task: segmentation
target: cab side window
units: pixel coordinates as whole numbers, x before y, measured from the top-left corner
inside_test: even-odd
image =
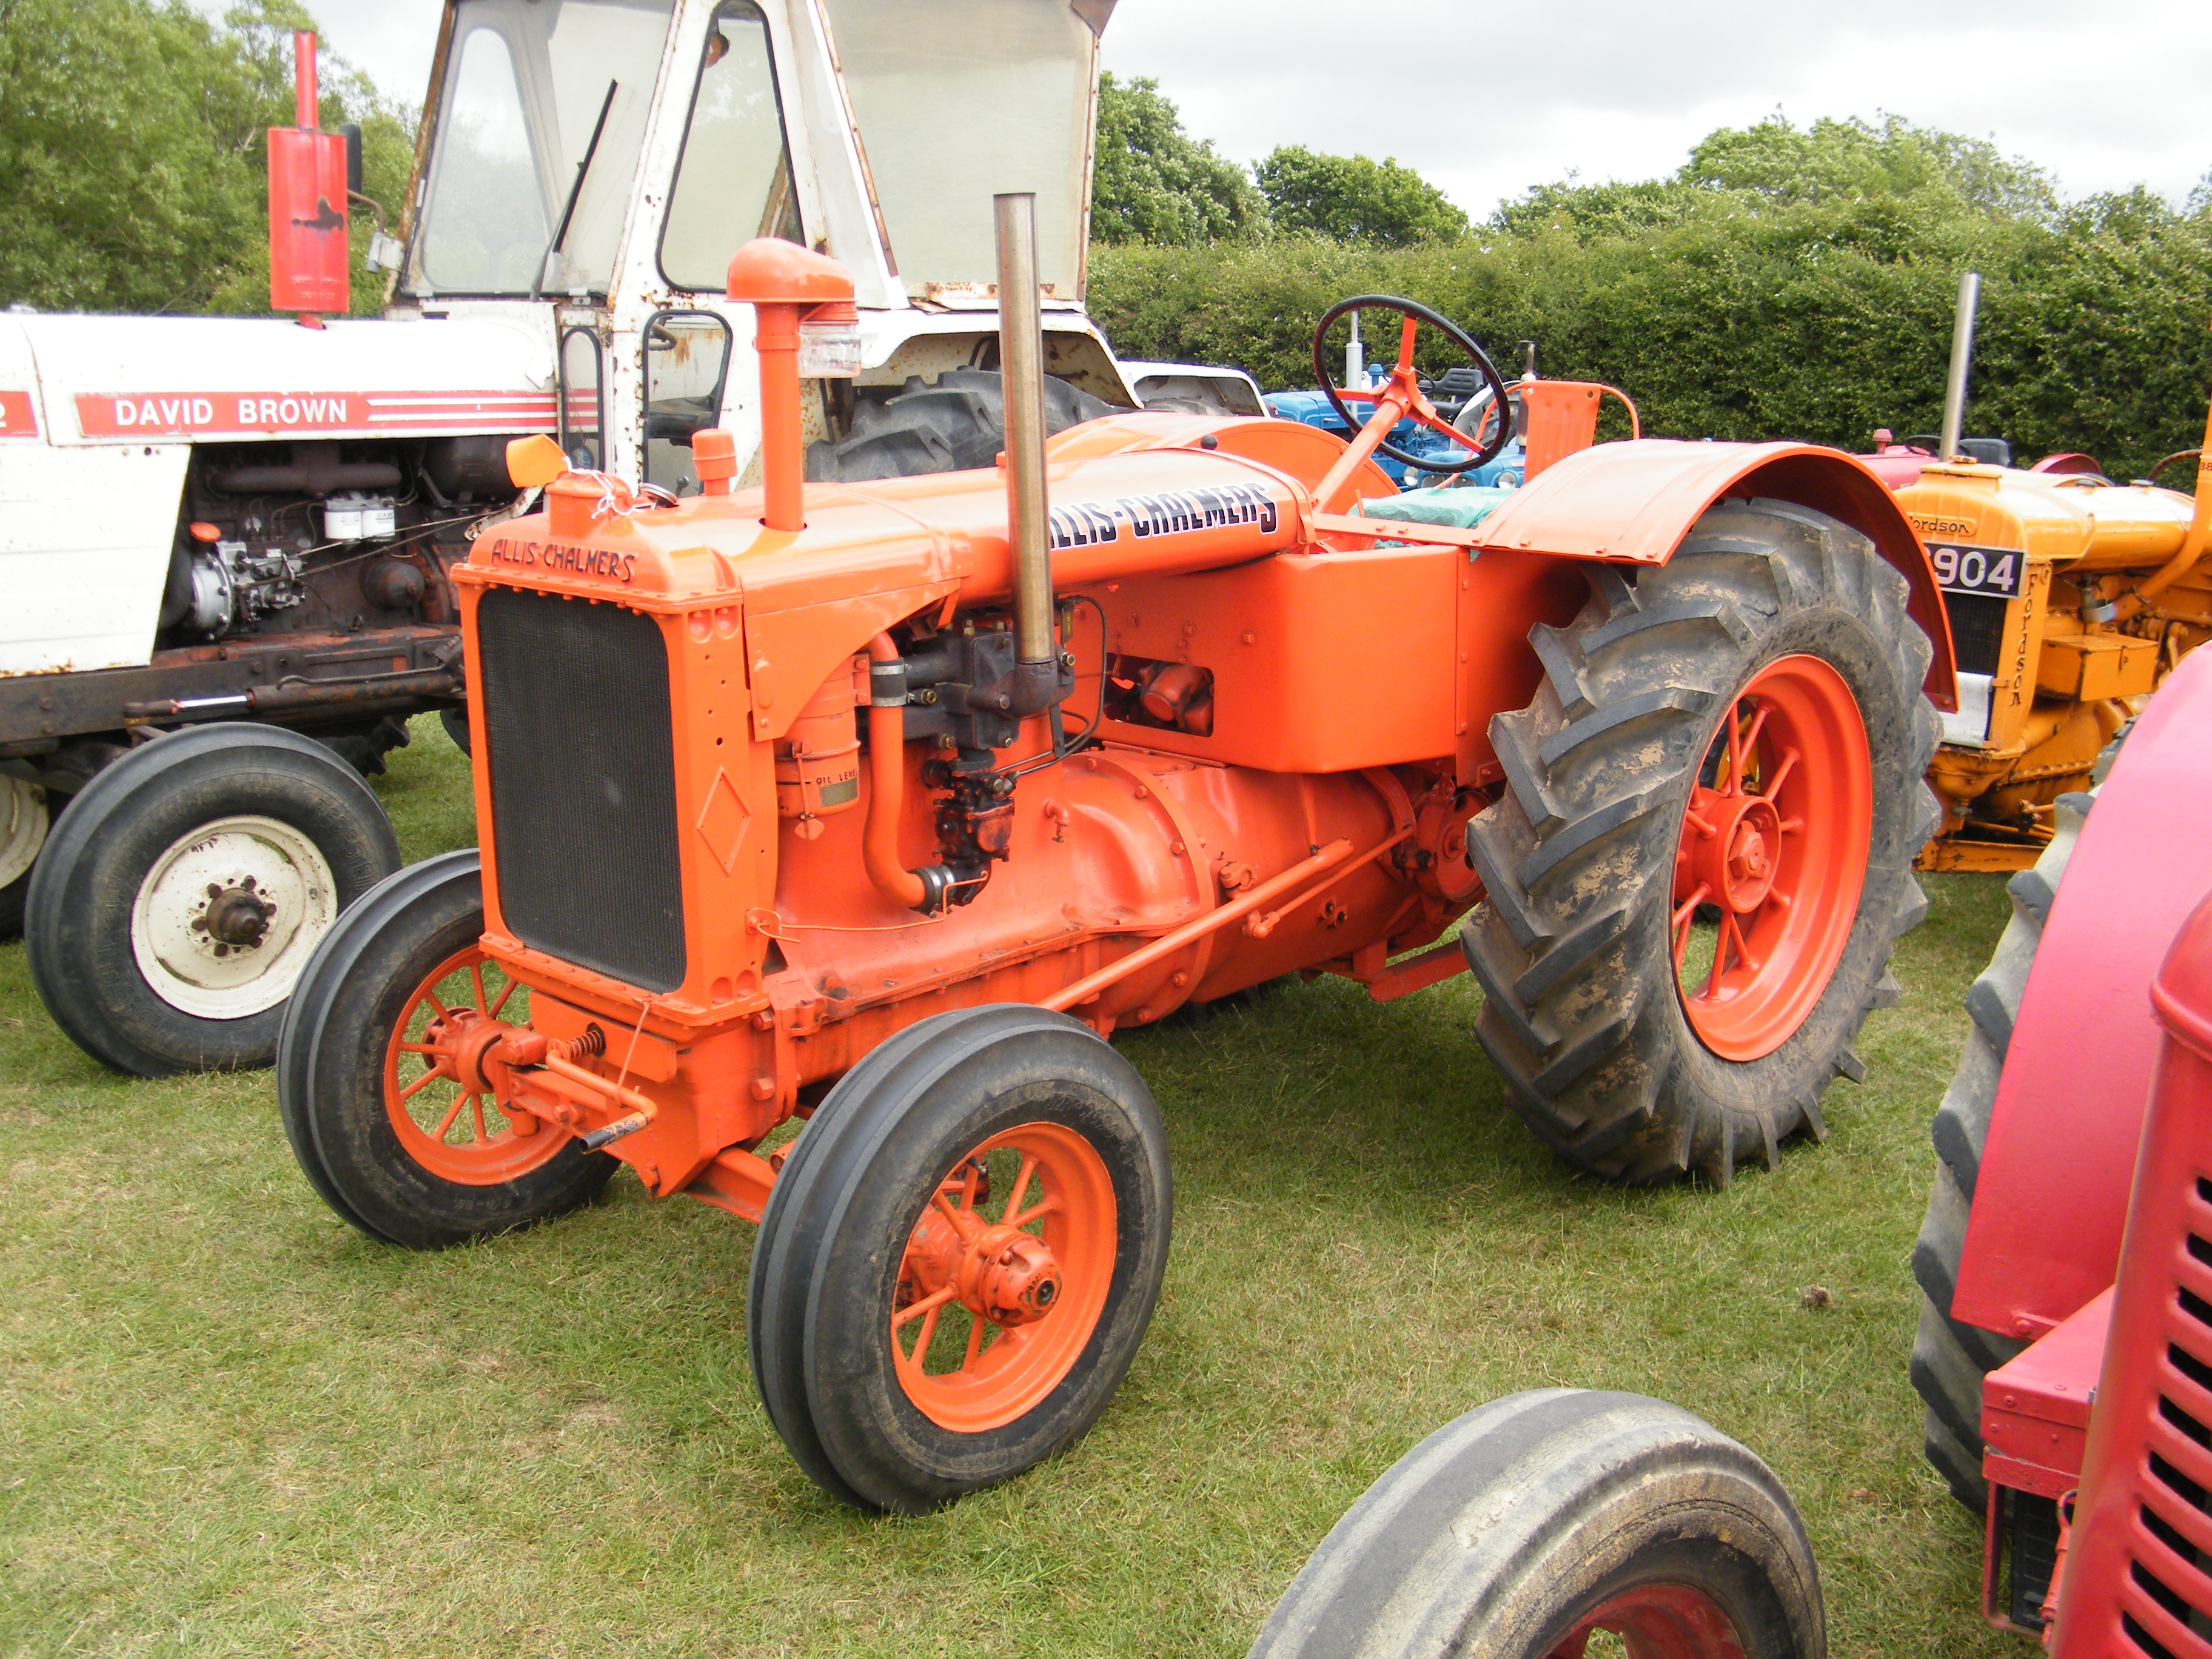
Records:
[[[720,293],[730,258],[742,244],[758,236],[803,241],[766,21],[750,0],[729,0],[714,12],[659,249],[662,273],[679,290]]]

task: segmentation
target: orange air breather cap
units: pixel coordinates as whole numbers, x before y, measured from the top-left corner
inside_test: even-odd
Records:
[[[692,446],[693,467],[704,496],[727,496],[738,471],[734,434],[727,429],[712,428],[700,429],[694,434]]]

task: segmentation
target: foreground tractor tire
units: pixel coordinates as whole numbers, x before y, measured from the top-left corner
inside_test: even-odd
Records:
[[[801,1134],[771,1192],[751,1263],[747,1322],[754,1377],[770,1419],[799,1465],[830,1495],[865,1508],[917,1514],[1019,1474],[1078,1440],[1099,1418],[1135,1357],[1156,1304],[1169,1254],[1172,1200],[1165,1135],[1151,1095],[1128,1061],[1068,1016],[1024,1006],[999,1006],[951,1012],[919,1023],[878,1047],[838,1083]]]
[[[1462,944],[1486,996],[1477,1030],[1524,1120],[1567,1160],[1609,1178],[1649,1183],[1696,1171],[1723,1184],[1745,1155],[1777,1163],[1780,1142],[1802,1127],[1825,1136],[1818,1101],[1834,1077],[1863,1075],[1851,1047],[1868,1012],[1897,999],[1887,966],[1896,939],[1925,914],[1911,862],[1940,818],[1923,775],[1941,727],[1922,690],[1932,647],[1907,615],[1908,586],[1863,536],[1814,511],[1765,501],[1726,502],[1707,512],[1664,568],[1591,571],[1592,598],[1571,625],[1531,630],[1545,676],[1533,703],[1491,726],[1507,789],[1470,827],[1468,851],[1488,891],[1462,927]]]
[[[381,805],[355,770],[324,745],[277,727],[233,725],[195,728],[158,738],[102,769],[71,799],[40,852],[31,878],[24,927],[33,982],[52,1018],[82,1048],[112,1068],[143,1076],[266,1066],[273,1057],[285,1002],[318,945],[343,910],[399,865],[397,841]]]
[[[1814,1563],[1802,1522],[1784,1489],[1759,1457],[1685,1411],[1639,1395],[1554,1389],[1523,1393],[1487,1404],[1430,1436],[1376,1481],[1317,1548],[1263,1627],[1250,1659],[1580,1659],[1594,1632],[1610,1631],[1629,1654],[1679,1659],[1823,1659],[1824,1612]]]
[[[507,1119],[489,1091],[472,1091],[461,1081],[460,1051],[490,1023],[526,1018],[528,996],[488,960],[479,945],[484,919],[478,852],[471,848],[405,868],[373,890],[326,936],[293,995],[276,1059],[278,1106],[288,1138],[308,1181],[335,1212],[372,1237],[412,1249],[440,1249],[521,1228],[589,1202],[614,1172],[617,1160],[523,1113]]]
[[[46,790],[28,780],[0,771],[0,940],[14,939],[21,934],[33,867],[52,826]]]
[[[1939,1160],[1923,1224],[1912,1253],[1913,1273],[1923,1296],[1910,1366],[1912,1383],[1927,1404],[1924,1451],[1956,1498],[1980,1518],[1987,1512],[1980,1430],[1983,1378],[2021,1352],[2025,1343],[1957,1322],[1950,1316],[1978,1171],[2013,1026],[2054,896],[2078,839],[2088,798],[2061,796],[2054,817],[2054,836],[2033,868],[2014,875],[2007,884],[2014,909],[1989,964],[1969,989],[1965,1004],[1971,1023],[1955,1072],[1930,1132]]]

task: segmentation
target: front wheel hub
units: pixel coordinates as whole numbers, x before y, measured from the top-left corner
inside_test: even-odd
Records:
[[[477,946],[471,946],[437,964],[409,997],[389,1035],[383,1068],[386,1115],[404,1155],[423,1171],[459,1186],[501,1186],[532,1173],[557,1157],[571,1139],[503,1097],[491,1062],[494,1049],[526,1030],[503,1016],[518,986]]]
[[[1000,1225],[988,1230],[974,1241],[963,1266],[962,1301],[974,1311],[999,1326],[1018,1327],[1045,1316],[1062,1291],[1060,1269],[1048,1246],[1041,1238]]]
[[[909,1238],[896,1302],[907,1308],[951,1288],[952,1297],[972,1315],[1003,1328],[1015,1328],[1041,1320],[1058,1302],[1063,1291],[1062,1275],[1054,1253],[1043,1239],[1006,1224],[975,1225],[964,1235],[944,1211],[933,1206],[925,1212]],[[969,1212],[955,1207],[952,1215],[965,1219]]]
[[[187,1015],[207,1019],[240,1019],[274,1007],[287,998],[315,948],[338,914],[337,886],[328,861],[310,836],[288,822],[256,815],[234,815],[198,826],[160,854],[142,878],[131,909],[131,945],[145,984],[165,1003]]]
[[[473,1008],[460,1008],[433,1024],[429,1040],[447,1051],[453,1074],[461,1085],[471,1091],[500,1094],[498,1085],[487,1071],[484,1063],[492,1050],[501,1045],[516,1029],[502,1021],[484,1017]]]
[[[259,945],[269,929],[276,908],[266,897],[255,890],[254,878],[249,875],[239,886],[226,888],[210,886],[208,908],[191,925],[210,936],[221,948],[250,949]]]
[[[908,1401],[942,1429],[981,1433],[1012,1423],[1049,1397],[1080,1364],[1109,1297],[1117,1255],[1117,1206],[1112,1178],[1097,1148],[1070,1125],[1041,1120],[1002,1130],[967,1152],[934,1187],[905,1240],[887,1326],[896,1375]]]

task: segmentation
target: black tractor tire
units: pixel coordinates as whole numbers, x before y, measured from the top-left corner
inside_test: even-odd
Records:
[[[439,714],[440,722],[447,737],[465,757],[472,756],[471,741],[467,710],[449,706],[441,709]]]
[[[286,997],[334,919],[399,865],[398,844],[383,808],[356,773],[324,745],[279,727],[229,725],[194,728],[158,738],[107,766],[76,793],[55,824],[32,872],[24,927],[33,984],[52,1018],[81,1048],[112,1069],[147,1077],[268,1066],[274,1054]],[[206,927],[225,892],[250,894],[261,913],[259,943],[223,945]],[[192,872],[221,873],[202,895]],[[253,970],[237,976],[230,964],[251,961]],[[272,902],[276,893],[296,894],[295,903]],[[275,943],[274,955],[247,957]]]
[[[1923,1295],[1910,1366],[1912,1384],[1926,1403],[1925,1454],[1956,1498],[1979,1517],[1987,1512],[1980,1425],[1983,1377],[2023,1350],[2025,1342],[1960,1322],[1951,1316],[1980,1162],[2021,999],[2057,889],[2072,855],[2092,796],[2067,793],[2056,803],[2053,837],[2032,868],[2014,874],[2007,884],[2014,909],[1988,965],[1970,988],[1964,1003],[1971,1021],[1958,1065],[1930,1130],[1938,1160],[1926,1214],[1911,1255],[1913,1274]]]
[[[929,382],[915,374],[889,398],[865,397],[854,410],[847,438],[813,442],[805,452],[807,481],[855,483],[952,471],[988,468],[1004,446],[1004,390],[997,370],[964,368],[945,372]],[[1044,414],[1048,435],[1117,410],[1114,406],[1049,374],[1044,379]]]
[[[1677,1639],[1648,1646],[1630,1636],[1626,1650],[1759,1659],[1824,1659],[1825,1613],[1814,1562],[1802,1521],[1782,1484],[1754,1454],[1681,1408],[1634,1395],[1546,1389],[1499,1399],[1437,1430],[1378,1479],[1329,1533],[1285,1594],[1249,1651],[1251,1659],[1545,1659],[1557,1650],[1580,1654],[1587,1620],[1618,1632],[1627,1621],[1660,1620]]]
[[[9,942],[20,938],[22,933],[32,872],[27,872],[15,880],[0,888],[0,942]]]
[[[351,728],[320,730],[314,735],[365,777],[382,775],[386,771],[385,757],[393,750],[408,745],[411,736],[404,718],[390,715]]]
[[[276,1094],[285,1133],[308,1182],[335,1212],[374,1238],[412,1249],[438,1249],[523,1228],[590,1202],[613,1174],[618,1161],[565,1134],[556,1155],[528,1172],[495,1184],[471,1184],[446,1178],[410,1157],[386,1111],[383,1061],[387,1041],[428,974],[481,938],[484,924],[479,853],[468,848],[409,866],[378,884],[327,933],[292,996],[276,1058]]]
[[[1672,1180],[1694,1171],[1724,1185],[1746,1154],[1778,1164],[1779,1143],[1802,1128],[1825,1139],[1819,1101],[1833,1078],[1864,1075],[1852,1047],[1867,1013],[1901,994],[1887,969],[1896,939],[1926,914],[1911,861],[1941,817],[1923,776],[1941,728],[1922,688],[1933,647],[1907,615],[1908,584],[1864,537],[1830,517],[1784,502],[1729,501],[1707,511],[1663,568],[1589,569],[1590,599],[1566,628],[1539,624],[1529,635],[1545,676],[1531,704],[1492,720],[1491,738],[1505,774],[1504,794],[1471,823],[1467,851],[1487,891],[1462,927],[1462,943],[1486,995],[1477,1031],[1522,1117],[1557,1152],[1584,1170],[1636,1184]],[[1762,669],[1786,657],[1824,661],[1848,686],[1863,721],[1871,770],[1871,832],[1856,908],[1824,990],[1780,1045],[1761,1056],[1731,1060],[1706,1048],[1685,1012],[1671,947],[1675,858],[1692,789],[1711,762],[1720,720]]]
[[[0,875],[5,875],[4,884],[0,884],[0,941],[13,940],[21,933],[32,872],[52,828],[52,817],[61,805],[25,770],[22,775],[11,771],[0,777]]]
[[[1172,1193],[1164,1132],[1151,1094],[1128,1062],[1078,1020],[1026,1006],[989,1006],[933,1016],[880,1044],[838,1083],[800,1134],[770,1194],[750,1265],[747,1331],[754,1377],[769,1418],[801,1468],[832,1497],[862,1508],[917,1515],[1020,1474],[1076,1442],[1096,1424],[1133,1362],[1157,1303],[1170,1248]],[[899,1294],[905,1245],[942,1186],[996,1136],[1040,1122],[1073,1133],[1101,1164],[1113,1196],[1111,1264],[1088,1336],[1048,1392],[1000,1426],[956,1430],[924,1415],[900,1378],[890,1322]]]

